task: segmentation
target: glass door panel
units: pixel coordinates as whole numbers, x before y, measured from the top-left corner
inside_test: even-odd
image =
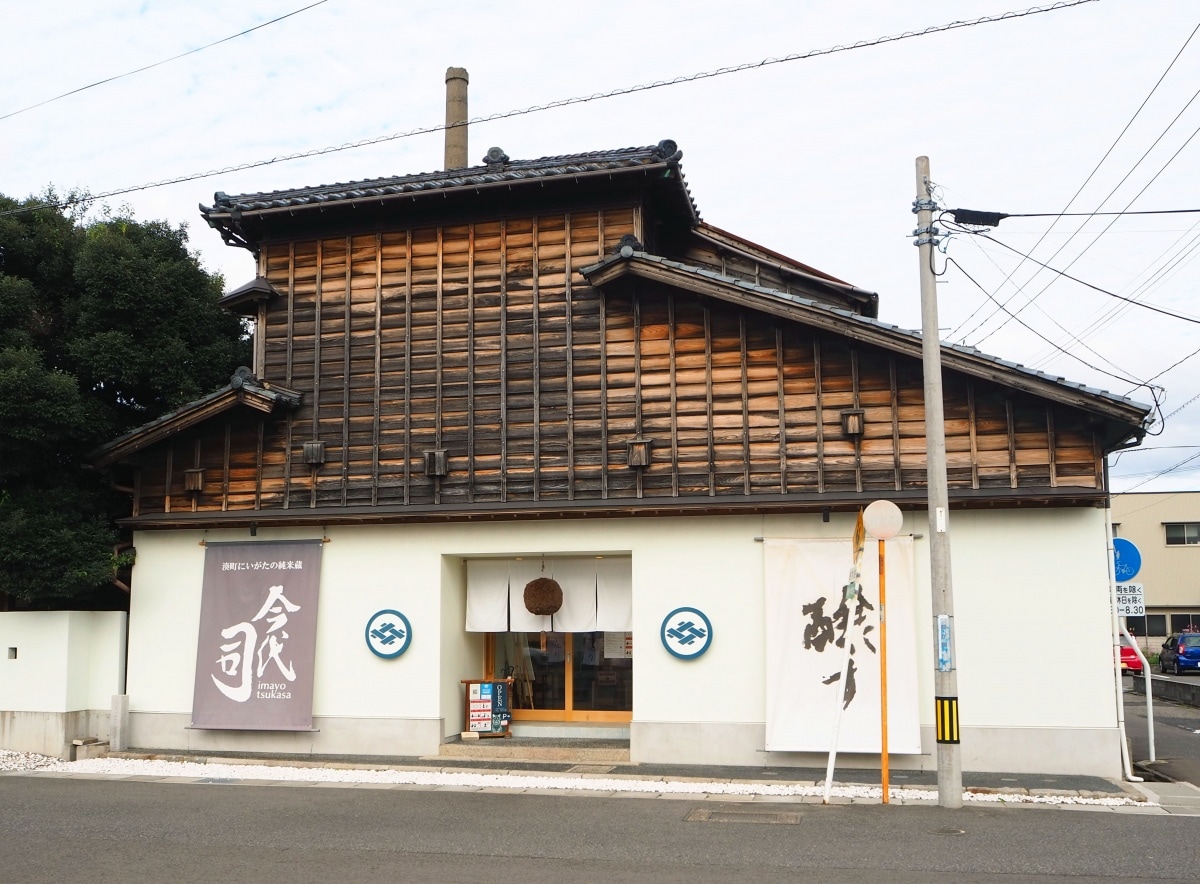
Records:
[[[566,710],[566,663],[568,634],[545,632],[545,648],[543,649],[542,633],[510,633],[496,633],[494,671],[497,676],[514,678],[511,703],[513,710]]]
[[[518,633],[493,633],[492,677],[513,677],[511,706],[515,719],[629,721],[632,710],[632,634],[595,632],[583,633]]]
[[[572,708],[576,710],[632,712],[632,666],[631,647],[625,639],[626,633],[591,632],[573,634],[571,661],[572,683]]]

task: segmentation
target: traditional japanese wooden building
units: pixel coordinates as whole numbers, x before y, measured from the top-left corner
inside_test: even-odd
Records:
[[[128,677],[131,743],[141,748],[382,755],[434,754],[475,726],[461,680],[512,677],[511,715],[520,733],[607,735],[629,740],[632,761],[811,765],[822,739],[796,723],[799,717],[825,721],[831,702],[791,688],[805,681],[819,623],[811,602],[840,594],[856,512],[883,497],[904,509],[908,554],[897,557],[896,655],[888,670],[898,712],[893,766],[935,767],[926,523],[926,456],[920,334],[880,321],[878,296],[702,221],[671,140],[652,146],[516,161],[493,147],[479,166],[284,191],[217,196],[201,213],[228,244],[254,253],[259,275],[222,302],[254,323],[255,359],[223,389],[110,443],[95,460],[131,491],[135,548]],[[1106,453],[1140,440],[1146,407],[961,347],[942,346],[953,540],[964,768],[1117,774],[1119,762],[1106,565]],[[310,728],[193,728],[193,692],[208,652],[198,635],[207,546],[322,541]],[[1072,623],[1073,686],[1066,696],[1011,657],[1018,643],[1047,647]],[[541,576],[561,586],[562,603],[552,615],[529,609],[524,589]],[[403,636],[401,655],[371,642],[382,612]],[[860,722],[840,746],[872,762],[871,728]],[[857,640],[860,694],[869,693],[870,634]],[[787,543],[786,561],[818,551],[812,570],[770,559],[774,540]],[[256,680],[286,668],[277,647],[274,663],[260,652]]]

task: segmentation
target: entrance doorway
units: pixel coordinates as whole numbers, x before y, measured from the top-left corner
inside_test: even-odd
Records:
[[[506,632],[488,634],[489,678],[512,677],[511,710],[514,721],[554,721],[629,722],[632,717],[633,667],[632,634],[627,632]]]

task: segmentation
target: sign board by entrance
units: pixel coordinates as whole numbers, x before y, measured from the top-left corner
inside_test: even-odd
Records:
[[[1145,616],[1144,591],[1144,583],[1118,583],[1115,588],[1116,594],[1117,615],[1122,616]]]
[[[511,737],[509,726],[511,721],[510,702],[511,678],[494,680],[462,680],[466,688],[466,712],[467,732],[483,737]]]

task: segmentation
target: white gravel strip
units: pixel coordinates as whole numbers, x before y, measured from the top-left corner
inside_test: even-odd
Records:
[[[571,790],[585,792],[609,792],[814,798],[824,796],[824,786],[761,782],[745,783],[679,781],[664,779],[606,779],[598,776],[546,775],[531,776],[509,773],[448,772],[428,770],[304,768],[267,765],[210,763],[112,758],[98,758],[69,762],[30,753],[0,751],[0,771],[39,771],[122,777],[128,776],[312,782],[329,783],[501,788],[517,790]],[[1125,806],[1148,804],[1125,797],[1097,798],[1063,795],[1009,794],[965,792],[964,801],[975,803]],[[845,799],[880,799],[882,788],[862,785],[835,785],[830,796]],[[938,799],[937,790],[891,788],[890,795],[893,799],[913,801]]]

